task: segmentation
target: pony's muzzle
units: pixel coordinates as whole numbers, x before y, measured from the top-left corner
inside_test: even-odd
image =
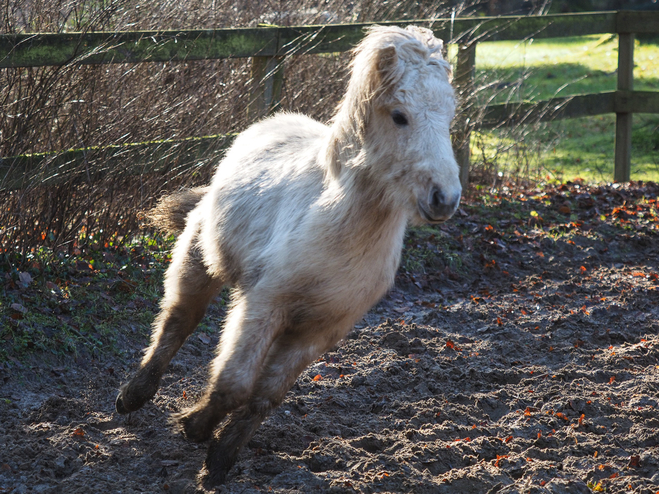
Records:
[[[448,195],[439,187],[435,186],[430,189],[426,204],[419,204],[422,215],[427,221],[433,223],[446,221],[453,215],[457,208],[460,200],[460,192]]]

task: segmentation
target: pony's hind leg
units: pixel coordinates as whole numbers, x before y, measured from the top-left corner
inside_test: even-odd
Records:
[[[215,427],[224,419],[227,414],[241,407],[248,401],[273,341],[285,325],[283,313],[268,302],[267,298],[254,292],[246,295],[236,294],[234,305],[228,315],[220,340],[218,354],[213,363],[208,386],[204,395],[194,407],[179,414],[177,418],[186,437],[190,440],[200,442],[210,438]]]
[[[299,335],[281,335],[273,344],[248,403],[232,413],[216,439],[211,441],[205,462],[206,471],[203,480],[204,487],[210,489],[224,482],[229,471],[235,462],[243,446],[247,444],[260,425],[273,409],[279,406],[301,372],[327,348],[327,343],[307,341]]]
[[[173,254],[172,264],[167,271],[165,279],[165,293],[161,303],[161,310],[153,324],[151,344],[147,350],[138,371],[132,379],[121,387],[116,400],[116,410],[120,413],[127,413],[139,409],[156,393],[162,376],[171,360],[186,339],[194,330],[204,315],[209,303],[219,292],[222,286],[221,280],[210,276],[202,261],[202,257],[196,245],[197,236],[195,231],[190,232],[186,231],[178,241]]]

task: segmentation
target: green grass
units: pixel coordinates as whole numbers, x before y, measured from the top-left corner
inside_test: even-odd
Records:
[[[542,100],[555,97],[615,90],[617,78],[617,36],[605,35],[531,41],[482,42],[477,48],[477,78],[485,88],[476,95],[480,104],[527,100]],[[615,115],[602,115],[526,126],[518,129],[488,131],[475,134],[472,143],[472,163],[497,174],[516,176],[527,174],[543,178],[568,180],[581,177],[591,182],[611,182],[613,177]],[[631,179],[659,181],[659,115],[635,114],[634,119]],[[634,90],[659,91],[659,44],[637,40],[635,48]]]
[[[405,241],[405,248],[401,263],[402,271],[414,274],[425,274],[436,272],[441,272],[446,270],[457,273],[463,270],[463,258],[456,253],[456,242],[447,235],[442,234],[436,228],[429,226],[419,226],[408,231]]]
[[[4,252],[0,256],[0,367],[35,357],[46,356],[57,359],[68,356],[89,360],[111,357],[122,359],[146,343],[162,297],[164,272],[169,265],[174,238],[142,233],[123,245],[91,245],[84,253],[75,248],[71,255],[42,248],[31,252],[26,256]],[[225,289],[216,300],[215,307],[200,325],[200,330],[208,334],[216,333],[229,297],[229,291]]]
[[[147,335],[158,305],[164,271],[166,267],[172,240],[159,238],[142,238],[128,245],[117,247],[93,248],[88,252],[69,256],[43,249],[29,253],[26,257],[5,253],[0,256],[0,274],[5,282],[0,287],[0,363],[37,352],[56,356],[71,355],[94,358],[106,353],[121,355],[125,350],[126,333]]]

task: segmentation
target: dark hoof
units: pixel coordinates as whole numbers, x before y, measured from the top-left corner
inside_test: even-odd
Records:
[[[157,385],[145,390],[143,385],[141,390],[140,387],[134,384],[131,385],[132,381],[121,387],[117,396],[115,403],[116,411],[121,414],[126,414],[137,410],[143,407],[146,402],[153,397],[157,389]],[[140,391],[136,393],[136,389]]]
[[[116,410],[119,414],[126,414],[131,412],[125,407],[123,400],[123,397],[121,392],[120,391],[116,398],[115,404]]]
[[[202,484],[204,488],[210,490],[225,483],[229,472],[236,461],[238,451],[231,447],[227,450],[221,441],[213,440],[209,447],[207,457],[204,463],[204,470],[202,473]]]
[[[206,409],[194,409],[187,412],[183,412],[175,417],[178,422],[185,437],[190,441],[198,443],[204,442],[211,438],[215,427],[223,417],[218,418]]]
[[[212,473],[208,471],[204,471],[201,475],[201,484],[205,490],[213,491],[217,487],[223,485],[226,481],[227,476],[227,472],[221,472],[219,471]]]

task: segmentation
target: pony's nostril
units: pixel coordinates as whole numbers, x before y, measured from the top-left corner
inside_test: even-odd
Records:
[[[429,192],[427,200],[426,212],[430,215],[432,219],[436,221],[448,219],[455,211],[459,203],[460,193],[447,196],[439,186],[433,186]]]
[[[439,188],[435,187],[431,192],[430,201],[430,207],[436,210],[440,208],[445,205],[445,199],[443,194]]]

